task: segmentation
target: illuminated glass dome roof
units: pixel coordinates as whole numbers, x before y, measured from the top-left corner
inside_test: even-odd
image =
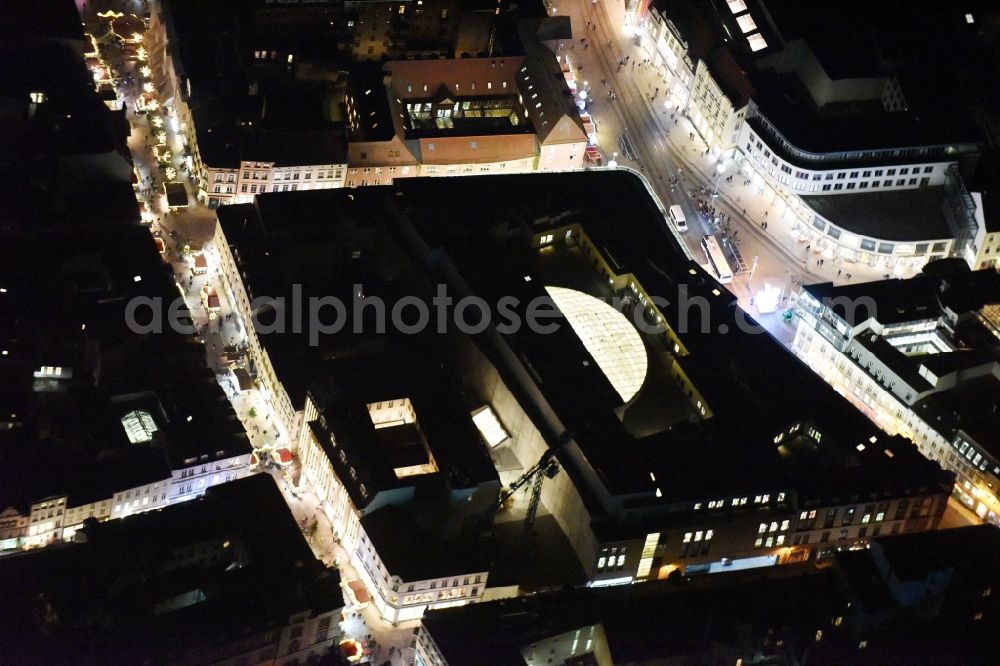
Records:
[[[545,287],[557,307],[569,322],[574,331],[614,388],[625,402],[631,400],[642,386],[647,370],[647,358],[644,344],[636,329],[625,315],[603,301],[579,291],[557,287]]]

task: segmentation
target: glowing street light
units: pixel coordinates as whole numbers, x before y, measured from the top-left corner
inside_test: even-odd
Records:
[[[720,162],[716,168],[716,177],[714,189],[712,196],[715,199],[718,195],[718,186],[721,176],[726,170],[725,164]]]

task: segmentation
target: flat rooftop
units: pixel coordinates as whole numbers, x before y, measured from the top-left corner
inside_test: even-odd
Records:
[[[2,395],[15,401],[20,427],[2,431],[1,447],[20,462],[5,466],[3,490],[20,489],[26,499],[38,499],[50,493],[69,493],[73,503],[121,488],[164,478],[189,459],[207,456],[206,461],[250,452],[250,445],[232,407],[206,363],[203,345],[165,325],[163,332],[140,337],[129,329],[126,306],[134,298],[161,299],[164,312],[178,296],[171,271],[160,257],[146,228],[125,226],[7,232],[0,255],[0,348],[7,352],[0,361],[0,371],[5,379]],[[157,429],[147,442],[131,442],[121,419],[136,410],[148,413]],[[71,376],[56,377],[39,372],[44,367],[63,367]],[[145,322],[149,314],[136,313],[136,321]]]
[[[817,213],[842,229],[864,237],[894,242],[906,242],[946,240],[954,236],[944,215],[945,200],[943,187],[926,187],[926,188],[852,194],[820,195],[802,195],[802,200]]]
[[[0,559],[0,580],[5,591],[0,606],[5,621],[0,628],[0,643],[7,657],[16,661],[64,661],[69,653],[82,663],[139,663],[162,660],[169,654],[182,661],[221,642],[236,641],[285,623],[296,613],[336,611],[344,605],[337,572],[317,562],[270,474],[259,474],[210,488],[202,498],[163,509],[85,528],[86,543],[69,543]],[[59,622],[46,625],[34,610],[38,599],[45,598]]]
[[[579,655],[589,651],[581,648],[591,637],[595,654],[603,637],[614,663],[656,663],[674,657],[681,661],[707,644],[739,645],[741,630],[764,632],[771,623],[778,623],[787,631],[813,634],[821,624],[826,632],[831,619],[847,606],[847,598],[837,589],[831,573],[747,581],[743,574],[718,574],[682,585],[660,582],[605,588],[575,588],[427,612],[422,623],[448,663],[472,663],[487,666],[525,663],[524,654],[540,641],[569,632],[580,630]],[[590,633],[590,626],[600,625],[604,637]]]
[[[609,493],[643,495],[655,504],[654,491],[659,487],[665,501],[714,496],[722,487],[733,494],[765,486],[798,488],[801,497],[833,497],[884,489],[887,478],[907,489],[945,481],[945,475],[906,444],[890,459],[877,446],[857,453],[855,445],[881,433],[873,424],[769,336],[741,332],[747,320],[732,296],[683,255],[638,179],[621,172],[475,177],[473,183],[444,178],[398,182],[396,200],[426,246],[445,254],[465,287],[491,304],[508,295],[518,298],[523,316],[525,304],[547,294],[546,285],[571,288],[602,299],[612,294],[579,240],[539,249],[535,234],[565,234],[565,225],[576,225],[618,275],[630,274],[651,294],[666,299],[665,316],[688,350],[676,360],[704,397],[712,416],[701,422],[683,413],[641,429],[628,420],[645,395],[673,385],[669,373],[661,378],[649,372],[636,399],[625,405],[586,347],[563,318],[556,332],[537,335],[525,326],[503,337],[545,398],[539,409],[551,409],[574,439]],[[774,443],[774,436],[805,419],[824,433],[824,446],[812,457],[783,458]],[[697,296],[706,302],[711,327],[681,326],[680,302]],[[644,339],[651,368],[674,355],[661,340]],[[493,344],[477,339],[489,356],[497,353]]]

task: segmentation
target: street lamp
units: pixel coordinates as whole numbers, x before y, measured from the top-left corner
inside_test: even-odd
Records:
[[[712,196],[715,199],[718,195],[718,186],[721,176],[726,170],[725,164],[720,162],[716,168],[716,176],[714,190]]]
[[[614,152],[611,160],[609,160],[608,165],[609,168],[615,168],[618,166],[616,160],[617,156],[617,152]]]

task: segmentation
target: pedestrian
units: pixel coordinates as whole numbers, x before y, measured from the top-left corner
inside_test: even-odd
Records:
[[[838,269],[838,274],[837,272],[838,277],[840,277],[842,273],[842,269]]]

